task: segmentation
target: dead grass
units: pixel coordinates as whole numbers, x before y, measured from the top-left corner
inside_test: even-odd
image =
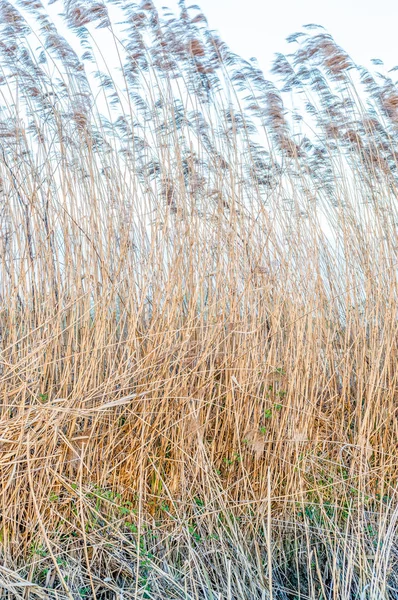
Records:
[[[275,600],[377,600],[397,598],[397,263],[397,90],[388,73],[371,74],[356,65],[320,28],[291,36],[294,54],[277,57],[274,68],[281,90],[265,79],[254,63],[237,58],[208,27],[203,16],[182,4],[179,18],[159,15],[152,4],[70,2],[64,6],[68,40],[61,37],[41,3],[24,0],[13,6],[1,0],[0,215],[0,362],[1,598]]]

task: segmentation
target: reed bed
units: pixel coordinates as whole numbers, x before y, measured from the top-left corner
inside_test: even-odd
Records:
[[[0,597],[5,599],[302,600],[377,600],[398,598],[397,405],[398,293],[397,196],[398,88],[379,60],[371,73],[355,63],[320,26],[310,25],[290,37],[292,54],[276,55],[271,83],[252,60],[244,61],[226,46],[197,7],[179,3],[179,15],[157,10],[152,2],[74,0],[45,8],[39,0],[0,1],[0,419]]]

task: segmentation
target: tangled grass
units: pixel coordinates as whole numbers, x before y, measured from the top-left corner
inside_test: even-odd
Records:
[[[239,58],[211,31],[199,9],[180,2],[180,14],[159,13],[150,0],[138,5],[126,0],[64,2],[62,19],[38,0],[0,0],[0,300],[0,482],[0,591],[3,599],[304,600],[379,600],[398,598],[397,504],[397,298],[398,88],[387,72],[370,73],[358,65],[317,25],[291,36],[292,54],[275,56],[274,83],[266,79],[255,62]]]

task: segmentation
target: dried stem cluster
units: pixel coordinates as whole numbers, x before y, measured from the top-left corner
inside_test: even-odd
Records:
[[[372,74],[356,64],[320,27],[310,26],[291,37],[292,55],[277,55],[273,69],[277,84],[267,80],[255,62],[238,58],[209,27],[199,9],[180,2],[180,14],[159,13],[152,2],[69,0],[63,5],[64,37],[40,0],[0,0],[0,484],[0,598],[287,599],[396,599],[398,583],[396,539],[398,286],[397,197],[398,88],[387,73]]]

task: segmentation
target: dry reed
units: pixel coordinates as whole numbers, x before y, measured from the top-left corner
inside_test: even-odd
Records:
[[[310,26],[291,37],[292,55],[277,55],[273,69],[277,82],[268,82],[255,63],[236,56],[209,27],[199,9],[180,2],[180,15],[160,14],[151,2],[72,0],[64,4],[65,38],[39,0],[0,1],[0,90],[0,298],[0,479],[1,483],[0,598],[275,600],[341,600],[398,598],[397,543],[397,229],[397,155],[398,91],[388,72],[372,73],[355,64],[320,27]]]

